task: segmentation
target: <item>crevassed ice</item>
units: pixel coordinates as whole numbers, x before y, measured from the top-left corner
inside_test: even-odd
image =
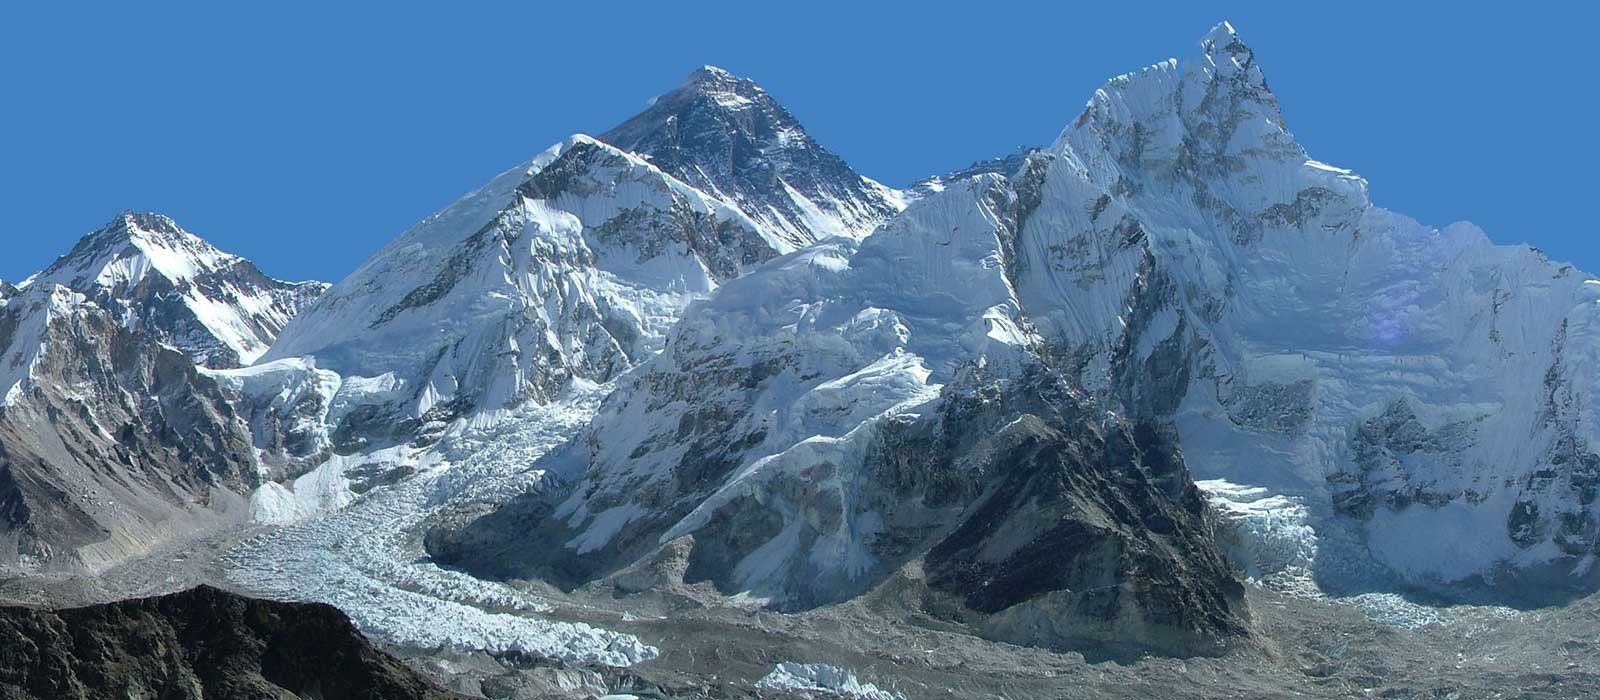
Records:
[[[419,474],[401,484],[375,491],[339,511],[253,537],[226,555],[227,577],[234,583],[270,598],[329,603],[345,611],[362,631],[390,643],[418,648],[457,647],[500,653],[525,652],[568,661],[624,666],[655,658],[658,650],[629,635],[581,624],[549,620],[537,615],[549,608],[541,599],[500,584],[442,569],[424,559],[419,530],[428,515],[453,500],[436,498],[443,491],[467,498],[514,493],[543,474],[526,470],[537,458],[568,439],[593,414],[603,387],[580,383],[560,401],[544,407],[526,406],[487,426],[462,431],[414,458]]]
[[[778,690],[805,691],[854,700],[905,700],[905,696],[900,693],[880,688],[872,684],[860,681],[852,671],[831,665],[784,662],[776,665],[774,670],[757,682],[757,688]]]

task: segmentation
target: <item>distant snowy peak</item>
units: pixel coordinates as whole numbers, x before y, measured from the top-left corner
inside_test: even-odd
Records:
[[[57,285],[77,292],[105,308],[125,326],[149,332],[184,351],[198,363],[210,367],[231,367],[249,364],[261,355],[291,318],[328,287],[321,282],[289,283],[268,278],[246,259],[223,252],[161,215],[128,211],[84,238],[67,254],[22,284],[26,287]]]
[[[794,248],[835,235],[859,239],[904,207],[899,193],[856,173],[843,160],[813,140],[794,117],[755,82],[708,65],[694,72],[678,87],[654,99],[648,109],[598,137],[604,142],[647,158],[653,165],[697,188],[737,206],[756,221],[777,231]]]

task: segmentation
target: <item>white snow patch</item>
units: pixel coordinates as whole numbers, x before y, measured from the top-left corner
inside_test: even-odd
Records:
[[[776,665],[774,670],[757,682],[757,688],[765,689],[821,693],[829,696],[856,700],[905,700],[906,696],[900,693],[880,688],[870,683],[863,682],[851,671],[831,665],[783,662]]]

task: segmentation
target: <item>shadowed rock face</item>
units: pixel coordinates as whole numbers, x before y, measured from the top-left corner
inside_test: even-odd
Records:
[[[682,85],[655,99],[650,108],[600,136],[600,140],[649,159],[653,165],[695,187],[735,205],[797,246],[838,234],[860,238],[900,209],[885,188],[857,174],[848,164],[809,137],[796,119],[755,83],[708,65],[690,76]]]
[[[1013,422],[995,439],[990,487],[970,505],[957,526],[925,555],[929,588],[961,602],[957,618],[971,618],[986,637],[1023,644],[1087,649],[1109,654],[1147,649],[1178,655],[1221,653],[1245,628],[1244,589],[1216,549],[1206,511],[1169,434],[1150,425],[1116,426],[1103,432],[1065,426],[1055,429],[1038,415],[1026,414]]]
[[[774,483],[764,495],[729,499],[716,506],[693,535],[671,539],[664,525],[627,531],[608,546],[584,552],[557,545],[576,536],[553,512],[567,491],[533,492],[460,526],[435,529],[426,541],[433,556],[479,575],[512,579],[540,579],[572,589],[605,580],[623,591],[706,581],[727,596],[746,591],[742,564],[775,542],[793,538],[801,551],[819,551],[838,522],[870,517],[883,526],[861,541],[874,563],[857,576],[836,577],[801,560],[785,561],[782,588],[771,592],[773,608],[799,610],[839,602],[912,579],[926,613],[963,624],[989,639],[1114,656],[1150,651],[1181,656],[1222,653],[1249,632],[1243,585],[1217,548],[1210,516],[1168,429],[1109,418],[1052,372],[1040,369],[1003,388],[980,373],[949,390],[936,413],[890,422],[874,440],[848,500],[827,486],[838,466],[820,462],[800,478]],[[640,585],[641,569],[661,568],[666,559],[678,562],[669,577]]]
[[[49,290],[31,288],[0,309],[0,365],[27,375],[12,386],[0,408],[0,568],[95,570],[122,557],[142,553],[172,535],[243,516],[241,501],[260,481],[248,436],[217,384],[178,350],[155,342],[145,333],[123,327],[111,314],[81,296],[59,287]]]
[[[371,646],[340,611],[328,605],[272,602],[247,598],[204,586],[177,594],[59,611],[0,607],[0,698],[146,698],[195,699],[208,698],[441,699],[458,697],[430,686],[395,659]]]

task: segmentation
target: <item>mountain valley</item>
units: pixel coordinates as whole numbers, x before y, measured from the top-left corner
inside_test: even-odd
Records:
[[[227,682],[300,697],[1350,697],[1583,697],[1600,689],[1600,414],[1600,280],[1526,246],[1497,246],[1470,223],[1435,228],[1375,206],[1360,175],[1313,159],[1291,135],[1253,51],[1223,22],[1187,54],[1108,81],[1052,142],[894,189],[855,172],[755,82],[707,65],[614,129],[561,141],[403,232],[336,284],[278,281],[157,214],[122,213],[40,273],[0,289],[0,599],[31,607],[0,610],[0,631],[38,654],[0,664],[0,697],[35,697],[72,667],[74,696],[230,697]],[[272,664],[327,650],[360,659],[340,672],[376,674],[323,686]],[[213,617],[245,638],[225,680],[204,675],[205,623]],[[141,628],[145,647],[68,640],[80,626],[108,639]],[[96,684],[119,664],[139,668],[144,689]],[[278,629],[280,621],[323,626],[306,634]],[[353,694],[380,681],[404,692]]]

